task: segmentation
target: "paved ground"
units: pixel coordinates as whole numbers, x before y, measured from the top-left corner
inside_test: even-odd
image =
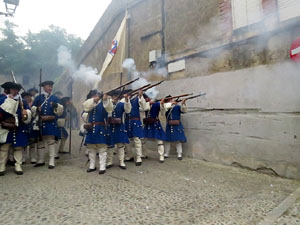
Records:
[[[103,176],[95,172],[87,175],[85,166],[86,158],[82,156],[74,156],[64,155],[53,171],[46,168],[34,168],[30,165],[24,165],[25,174],[19,177],[13,173],[13,168],[9,168],[6,176],[0,178],[0,224],[108,224],[160,224],[164,225],[169,224],[202,224],[256,224],[264,219],[268,213],[274,209],[300,186],[300,181],[284,179],[237,168],[227,167],[186,158],[182,161],[172,158],[161,164],[152,158],[145,161],[142,167],[137,167],[133,164],[128,163],[128,168],[125,172],[114,166]],[[300,224],[300,199],[274,224],[285,224],[292,225]]]

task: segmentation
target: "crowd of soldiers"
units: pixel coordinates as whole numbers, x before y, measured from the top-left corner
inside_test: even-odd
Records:
[[[104,94],[96,90],[90,90],[83,105],[82,117],[83,123],[80,133],[84,135],[84,144],[87,149],[87,154],[89,161],[88,173],[97,170],[96,162],[99,157],[99,174],[104,174],[106,170],[113,166],[113,160],[115,149],[118,156],[120,169],[126,169],[125,161],[135,161],[136,166],[141,166],[143,157],[143,145],[146,140],[156,140],[159,160],[162,164],[169,155],[171,144],[175,142],[178,160],[182,160],[182,143],[187,142],[181,120],[181,114],[187,112],[186,99],[181,99],[168,96],[160,100],[152,99],[144,93],[143,88],[134,93],[128,89],[116,89]],[[66,107],[72,100],[68,97],[60,98],[59,93],[52,95],[53,81],[45,81],[40,84],[41,88],[40,93],[34,88],[20,94],[21,86],[13,82],[7,82],[0,86],[4,89],[4,94],[0,95],[0,176],[5,175],[7,162],[14,161],[15,173],[19,175],[23,175],[22,164],[26,159],[28,150],[30,162],[36,167],[45,166],[45,148],[47,147],[49,154],[49,169],[55,169],[55,160],[59,158],[58,153],[66,153],[64,145],[68,136],[65,126],[67,112]],[[161,115],[165,115],[166,125],[164,128],[160,120]]]

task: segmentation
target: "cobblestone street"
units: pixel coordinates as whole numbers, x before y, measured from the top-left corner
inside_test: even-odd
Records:
[[[154,157],[144,161],[143,167],[137,167],[132,163],[127,163],[127,170],[123,171],[116,166],[107,171],[106,175],[100,175],[96,172],[87,174],[85,164],[86,160],[84,156],[75,156],[63,155],[54,170],[50,170],[46,167],[36,168],[28,164],[23,166],[25,172],[24,176],[18,176],[13,173],[13,168],[9,167],[6,175],[0,178],[0,224],[123,224],[239,224],[256,224],[260,222],[275,208],[300,186],[300,181],[284,179],[238,168],[228,167],[186,158],[182,162],[172,157],[163,164],[158,163]],[[277,220],[275,224],[286,224],[293,225],[300,224],[300,201],[295,202],[287,212]]]

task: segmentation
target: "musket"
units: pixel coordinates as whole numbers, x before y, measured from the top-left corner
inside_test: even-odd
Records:
[[[181,99],[178,101],[180,102],[184,100],[188,100],[196,98],[203,96],[207,95],[205,94],[207,93],[204,93],[200,94],[193,96],[187,98]]]
[[[83,146],[85,138],[86,135],[84,134],[80,145],[79,151],[80,153]]]
[[[185,94],[174,96],[161,99],[157,100],[160,101],[164,99],[165,100],[170,100],[178,98],[185,97],[193,95],[193,93],[189,94]]]
[[[147,92],[146,91],[159,85],[165,81],[163,80],[161,80],[161,81],[149,86],[147,85],[148,86],[140,89],[138,90],[142,90],[143,92]],[[136,93],[138,92],[131,94],[131,96],[133,96],[139,93]]]
[[[25,93],[26,91],[22,85],[18,83],[16,79],[13,71],[11,69],[11,73],[13,81],[13,82],[20,85],[21,88]]]
[[[144,92],[150,89],[159,85],[165,81],[163,80],[160,81],[154,84],[142,89],[143,92],[144,90]]]
[[[38,120],[39,134],[38,141],[42,141],[42,133],[41,131],[42,127],[42,123],[40,113],[38,109],[37,109],[38,116]],[[42,80],[42,69],[40,69],[39,84],[39,95],[41,99],[42,88],[41,86]],[[40,107],[40,104],[38,104],[38,108]]]
[[[126,87],[126,86],[131,84],[139,80],[139,78],[137,78],[135,79],[130,81],[122,85],[112,89],[106,92],[105,94],[108,94],[116,90]]]
[[[22,114],[22,119],[23,121],[27,119],[27,116],[23,115],[24,108],[24,104],[21,96],[20,94],[18,99],[19,103],[19,104],[21,108]],[[13,71],[11,69],[11,75],[14,83],[17,84],[18,84]],[[22,86],[22,85],[19,84],[22,90],[25,92],[25,90]]]
[[[144,89],[152,85],[150,84],[146,84],[148,85],[145,85],[139,88],[129,92],[129,93],[126,94],[130,96],[137,94],[139,91]]]

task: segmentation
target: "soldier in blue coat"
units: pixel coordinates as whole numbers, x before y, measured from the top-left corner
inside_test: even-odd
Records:
[[[60,132],[57,123],[58,117],[62,115],[63,111],[63,105],[59,104],[59,100],[56,96],[52,95],[52,90],[54,82],[50,81],[46,81],[40,84],[43,89],[42,93],[35,98],[32,108],[31,107],[33,115],[39,116],[39,122],[40,120],[39,128],[41,132],[42,136],[42,140],[38,142],[37,157],[38,158],[35,167],[45,166],[45,145],[49,146],[48,147],[49,153],[49,164],[48,169],[54,169],[55,165],[55,146],[56,140],[60,138]]]
[[[27,153],[29,153],[29,159],[32,165],[36,163],[36,155],[37,139],[39,135],[39,134],[38,130],[33,130],[34,124],[32,119],[30,123],[26,125],[27,129],[28,138],[29,142],[29,146],[26,147],[23,152],[23,164],[25,164],[26,163]],[[23,92],[21,96],[26,102],[30,108],[32,108],[31,107],[33,103],[33,98],[31,93],[27,92]]]
[[[8,156],[8,152],[10,147],[12,147],[14,151],[13,153],[15,161],[15,171],[17,175],[22,175],[23,171],[21,166],[22,164],[22,152],[24,148],[28,145],[28,140],[26,130],[26,124],[30,123],[31,117],[31,112],[28,105],[20,98],[19,93],[21,86],[18,84],[10,82],[5,82],[1,87],[5,89],[5,94],[0,97],[0,176],[6,175],[5,174],[6,167],[5,167]]]
[[[123,95],[121,91],[115,91],[111,93],[113,102],[113,111],[108,119],[110,125],[110,129],[112,142],[117,148],[120,163],[119,166],[122,169],[126,169],[126,166],[124,162],[125,152],[125,145],[130,143],[129,142],[128,136],[124,121],[125,119],[125,113],[128,113],[127,114],[131,112],[131,104],[128,96],[125,93],[124,97],[120,101],[120,96],[122,96]],[[114,149],[108,149],[107,164],[107,168],[109,168],[113,166],[113,159]]]
[[[71,101],[70,97],[64,97],[60,99],[61,106],[62,104],[64,108],[63,114],[62,115],[58,117],[58,121],[57,121],[60,132],[60,139],[56,154],[58,158],[58,153],[65,154],[69,152],[65,150],[64,147],[68,137],[68,133],[66,129],[65,128],[66,121],[67,115],[67,107],[70,103],[71,105]]]
[[[128,127],[127,125],[128,136],[131,140],[131,144],[132,143],[135,150],[136,156],[136,166],[141,166],[142,164],[142,144],[141,139],[145,137],[142,122],[140,116],[140,111],[145,111],[149,110],[149,107],[146,102],[143,96],[143,91],[139,91],[139,95],[131,99],[131,103],[132,107],[128,120]],[[128,154],[126,158],[126,161],[132,161],[133,157],[133,153],[132,148],[128,149],[126,153]]]
[[[150,140],[154,140],[157,142],[159,157],[160,162],[163,163],[164,161],[164,147],[163,143],[166,139],[166,135],[164,130],[163,129],[159,119],[159,116],[161,109],[164,110],[164,105],[157,101],[153,101],[147,96],[145,96],[146,100],[149,104],[150,110],[146,112],[146,117],[144,120],[144,128],[145,138],[149,139]]]
[[[164,109],[166,117],[167,122],[166,131],[165,154],[164,157],[168,159],[171,146],[171,142],[176,144],[177,156],[178,160],[182,160],[182,143],[186,142],[186,139],[183,126],[181,122],[181,114],[187,112],[186,100],[183,100],[181,105],[179,105],[177,100],[172,100],[169,102],[165,102],[165,100],[162,100],[161,104],[164,104]],[[169,97],[171,96],[166,96]]]
[[[113,109],[113,104],[111,98],[106,95],[101,96],[97,95],[87,100],[83,104],[84,113],[89,115],[83,117],[85,124],[85,128],[87,131],[85,142],[89,151],[89,160],[90,164],[87,172],[91,172],[96,170],[96,153],[99,152],[99,163],[100,165],[99,174],[104,174],[106,170],[107,150],[107,145],[110,143],[108,138],[109,132],[107,126],[108,113],[112,113]]]

